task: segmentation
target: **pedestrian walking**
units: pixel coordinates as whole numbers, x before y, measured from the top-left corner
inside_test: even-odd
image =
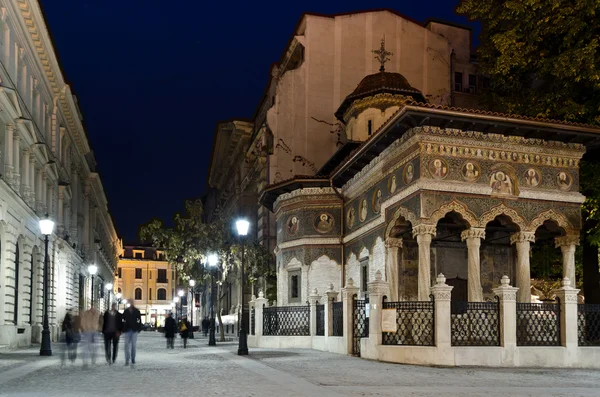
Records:
[[[111,365],[115,363],[118,350],[118,344],[121,332],[123,331],[123,323],[121,314],[118,312],[116,303],[112,303],[111,308],[104,313],[103,318],[103,324],[102,331],[104,338],[105,356],[107,364]],[[112,345],[112,358],[111,355],[111,343]]]
[[[204,337],[208,337],[207,336],[209,330],[210,322],[208,318],[208,316],[204,316],[206,317],[202,320],[202,327],[204,335]]]
[[[81,327],[83,334],[85,344],[84,349],[84,354],[83,358],[84,362],[84,366],[87,366],[89,360],[93,366],[96,361],[96,348],[95,346],[96,338],[99,328],[99,315],[92,303],[89,310],[85,311],[81,317]]]
[[[123,312],[123,330],[125,338],[125,365],[128,366],[131,358],[131,365],[135,364],[137,336],[140,331],[142,326],[141,319],[141,312],[131,303],[130,306]]]
[[[189,336],[189,334],[191,330],[191,326],[189,322],[185,316],[181,319],[180,326],[180,335],[182,339],[184,348],[187,348],[187,340]]]
[[[65,332],[65,347],[62,352],[61,359],[61,365],[64,365],[67,358],[71,363],[74,363],[76,356],[76,351],[77,345],[75,339],[75,335],[73,319],[71,315],[71,309],[69,309],[66,314],[63,320],[62,325],[62,331]]]
[[[167,340],[167,348],[175,349],[174,348],[174,341],[175,335],[177,331],[177,325],[175,320],[172,316],[172,312],[169,312],[165,321],[165,325],[164,328],[165,332],[165,336]]]

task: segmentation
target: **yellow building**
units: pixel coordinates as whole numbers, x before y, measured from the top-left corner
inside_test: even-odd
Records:
[[[152,247],[140,246],[122,246],[121,253],[118,263],[117,280],[115,287],[115,293],[121,293],[121,302],[125,299],[130,303],[132,302],[140,310],[143,323],[149,323],[159,326],[164,325],[165,314],[173,309],[171,305],[174,296],[175,278],[173,267],[165,260],[164,253]]]

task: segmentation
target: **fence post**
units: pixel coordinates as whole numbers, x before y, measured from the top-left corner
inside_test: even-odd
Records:
[[[334,291],[334,287],[333,284],[329,284],[328,290],[323,296],[325,307],[325,311],[324,315],[325,319],[325,337],[332,336],[333,330],[333,301],[338,297],[338,293]]]
[[[249,315],[251,318],[252,313],[252,309],[255,309],[256,296],[253,294],[250,301],[248,303],[248,309]],[[255,335],[256,323],[256,311],[254,314],[254,334],[251,325],[251,319],[250,317],[249,323],[250,329],[247,330],[248,335]],[[235,333],[235,329],[234,327],[234,331]]]
[[[344,345],[346,348],[346,354],[351,354],[352,352],[354,317],[353,313],[354,309],[353,301],[355,296],[358,292],[359,288],[355,287],[353,279],[349,278],[346,285],[342,290],[343,308],[343,324],[344,326],[343,331]]]
[[[263,291],[259,291],[259,296],[255,300],[255,334],[257,338],[261,337],[263,334],[263,307],[268,306],[268,300],[264,296]],[[259,341],[257,340],[257,346]]]
[[[451,345],[451,312],[450,308],[451,294],[453,287],[447,285],[445,276],[441,273],[437,276],[436,283],[431,289],[432,294],[434,295],[435,327],[435,343],[438,349],[441,348],[449,348]]]
[[[320,297],[318,293],[317,287],[311,292],[313,293],[309,296],[310,314],[310,336],[316,336],[317,324],[317,310],[316,306]]]
[[[566,277],[561,281],[562,287],[552,292],[560,299],[560,332],[562,346],[569,348],[578,348],[578,315],[577,311],[578,307],[578,294],[579,290],[570,286],[570,280]]]
[[[516,320],[517,316],[516,309],[516,296],[518,288],[511,286],[509,276],[503,275],[500,281],[501,285],[493,290],[494,294],[499,298],[500,322],[500,344],[505,349],[504,354],[508,364],[514,360],[514,353],[516,348],[517,342],[516,338],[517,330]]]
[[[368,283],[369,301],[370,308],[369,319],[369,338],[370,344],[374,347],[382,344],[382,332],[381,327],[382,305],[383,296],[387,293],[389,287],[388,282],[384,281],[380,270],[377,270],[375,276],[375,280]]]

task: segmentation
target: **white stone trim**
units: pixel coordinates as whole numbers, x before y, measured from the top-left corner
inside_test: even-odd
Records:
[[[335,237],[333,238],[304,238],[296,240],[284,242],[285,243],[280,243],[277,247],[279,252],[283,249],[305,245],[337,245],[341,244],[340,237]]]
[[[276,208],[279,206],[280,202],[286,200],[297,197],[315,195],[331,194],[335,194],[334,188],[329,187],[322,188],[304,188],[295,190],[289,193],[281,194],[275,201],[272,208]]]

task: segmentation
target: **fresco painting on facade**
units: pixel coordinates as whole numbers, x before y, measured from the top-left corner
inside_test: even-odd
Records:
[[[536,169],[532,168],[528,168],[526,171],[525,177],[526,185],[530,187],[536,187],[539,185],[541,178],[540,172]]]
[[[436,158],[430,162],[429,167],[429,171],[432,177],[436,179],[444,179],[448,174],[448,165],[446,160],[440,158]]]
[[[389,179],[388,184],[388,190],[390,194],[392,194],[396,192],[397,188],[396,175],[392,175]]]
[[[287,232],[289,236],[294,236],[297,234],[298,230],[298,217],[296,216],[291,216],[288,221],[286,227]]]
[[[381,209],[382,197],[382,193],[381,189],[377,189],[374,193],[373,195],[372,204],[372,209],[375,214],[379,213]]]
[[[464,165],[462,169],[462,173],[465,180],[470,182],[474,182],[475,181],[479,178],[480,174],[480,169],[478,164],[474,162],[468,161],[464,164]]]
[[[320,213],[315,219],[314,228],[320,233],[328,233],[333,229],[334,223],[334,218],[331,214],[325,213]]]
[[[412,182],[414,175],[414,168],[412,164],[413,163],[409,163],[404,167],[403,178],[404,184],[408,185]]]
[[[367,201],[366,199],[362,199],[360,203],[359,210],[359,220],[362,222],[364,222],[367,217],[368,211],[368,206]]]

